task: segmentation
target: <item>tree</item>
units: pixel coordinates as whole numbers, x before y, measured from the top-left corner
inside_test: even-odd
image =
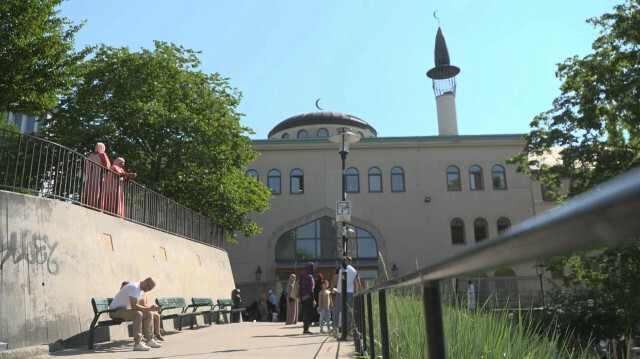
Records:
[[[41,114],[55,107],[61,90],[73,81],[76,66],[91,49],[86,48],[78,53],[73,50],[74,35],[84,24],[74,25],[66,18],[56,16],[60,13],[55,9],[63,0],[2,0],[0,4],[0,114],[2,119],[8,111],[36,114]]]
[[[560,96],[554,100],[551,109],[535,117],[531,124],[532,131],[525,135],[526,143],[523,152],[513,157],[509,162],[518,164],[518,170],[530,175],[553,191],[558,202],[582,193],[640,164],[640,5],[638,0],[630,0],[613,8],[613,12],[586,21],[600,28],[600,36],[592,43],[593,53],[581,58],[575,56],[558,65],[556,75],[562,82]],[[594,252],[576,254],[550,261],[552,270],[567,266],[572,269],[564,282],[574,290],[557,297],[556,305],[560,306],[569,324],[572,317],[588,322],[573,329],[588,335],[590,330],[596,335],[610,337],[628,331],[640,322],[640,296],[638,290],[640,286],[640,263],[634,255],[640,254],[640,240],[609,246]],[[533,159],[548,156],[558,153],[556,161],[542,163]],[[562,180],[568,180],[568,195],[560,196],[559,191]],[[590,298],[589,305],[585,305],[584,298]]]
[[[241,230],[247,237],[259,232],[257,225],[248,218],[247,211],[263,211],[268,207],[269,189],[251,177],[245,177],[242,169],[258,155],[250,147],[248,136],[243,135],[252,131],[240,125],[240,114],[235,111],[242,95],[218,74],[207,75],[197,69],[200,64],[195,51],[162,42],[155,42],[155,49],[130,52],[128,48],[99,47],[94,57],[82,64],[80,81],[63,96],[59,108],[45,124],[45,134],[55,141],[86,154],[98,142],[104,142],[112,160],[116,156],[126,158],[128,171],[138,172],[138,182],[194,210],[212,218],[226,228],[229,234]]]

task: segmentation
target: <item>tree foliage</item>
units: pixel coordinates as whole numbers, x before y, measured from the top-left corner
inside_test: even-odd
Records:
[[[587,21],[601,30],[592,47],[594,52],[582,58],[575,56],[558,65],[556,75],[562,82],[561,95],[554,100],[551,109],[538,115],[531,123],[531,132],[525,135],[527,141],[523,152],[513,157],[509,162],[518,164],[518,170],[532,176],[555,193],[558,202],[582,193],[640,164],[640,6],[638,0],[629,0],[615,7],[612,12]],[[599,252],[581,253],[551,260],[551,268],[569,267],[571,271],[565,282],[575,289],[557,297],[556,304],[561,307],[567,323],[580,324],[574,328],[579,331],[591,331],[595,334],[610,337],[630,329],[640,322],[639,311],[640,263],[634,255],[640,254],[640,240],[602,248]],[[568,194],[564,197],[559,194],[561,183],[568,179]],[[589,297],[589,306],[583,301]],[[553,161],[547,160],[557,154]],[[547,161],[537,160],[546,157]]]
[[[61,90],[73,81],[76,65],[81,62],[90,49],[75,52],[73,48],[74,35],[84,24],[74,25],[67,19],[58,16],[59,12],[56,8],[63,0],[1,0],[0,5],[0,114],[11,111],[34,114],[40,114],[55,107]]]
[[[209,75],[197,70],[200,64],[195,51],[162,42],[155,42],[155,49],[130,52],[128,48],[99,47],[93,58],[82,64],[80,81],[62,98],[59,109],[45,125],[45,133],[57,142],[83,153],[90,152],[96,142],[104,142],[112,161],[115,156],[125,157],[128,171],[137,172],[137,181],[180,203],[221,223],[229,232],[242,231],[247,237],[259,233],[259,227],[247,217],[247,211],[263,211],[268,207],[269,189],[251,177],[245,177],[242,169],[258,155],[250,147],[247,134],[251,129],[240,125],[240,114],[235,111],[242,95],[217,73]]]

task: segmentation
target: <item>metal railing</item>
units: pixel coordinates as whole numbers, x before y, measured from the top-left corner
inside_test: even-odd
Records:
[[[586,249],[629,239],[640,234],[640,169],[636,169],[620,177],[612,180],[550,212],[532,218],[513,227],[494,238],[431,266],[382,283],[355,294],[353,312],[356,334],[354,338],[357,351],[371,358],[376,358],[374,339],[374,320],[372,310],[372,296],[377,293],[378,299],[382,358],[389,358],[389,336],[387,318],[386,291],[414,285],[422,285],[422,298],[425,326],[425,355],[432,359],[446,358],[441,301],[440,281],[446,279],[489,269]]]
[[[31,195],[51,198],[80,205],[136,223],[159,230],[223,249],[225,248],[225,231],[223,227],[212,220],[110,170],[80,154],[56,143],[32,136],[7,130],[0,129],[0,188]]]

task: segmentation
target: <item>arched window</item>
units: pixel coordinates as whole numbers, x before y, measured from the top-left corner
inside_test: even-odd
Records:
[[[336,246],[336,228],[334,220],[329,217],[322,217],[311,222],[287,231],[280,236],[276,244],[275,251],[275,260],[288,262],[292,260],[308,261],[323,258],[335,258],[341,256]],[[376,241],[372,234],[362,228],[350,226],[349,237],[349,252],[354,258],[366,258],[370,259],[377,258],[378,253]]]
[[[461,218],[453,218],[450,223],[452,244],[464,244],[466,243],[465,239],[464,222]]]
[[[346,192],[349,193],[355,193],[359,192],[359,173],[357,169],[352,167],[350,168],[349,168],[345,171],[346,175]]]
[[[329,135],[329,134],[328,130],[324,128],[319,128],[317,132],[317,137],[328,137]]]
[[[359,137],[363,138],[364,136],[362,132],[358,131],[357,134]]]
[[[287,133],[283,133],[285,134],[282,134],[281,138],[284,139],[289,139],[289,134]]]
[[[460,172],[458,168],[458,167],[452,165],[452,166],[447,167],[446,173],[447,181],[447,189],[450,190],[461,190],[461,183]]]
[[[488,237],[488,233],[487,222],[484,218],[476,218],[474,222],[474,231],[475,241],[476,243],[484,240]]]
[[[280,194],[281,192],[281,175],[279,170],[275,169],[268,171],[268,186],[271,190],[273,195],[274,194]]]
[[[510,228],[511,224],[510,220],[508,218],[504,217],[500,217],[497,221],[497,232],[499,233],[505,230]]]
[[[482,171],[481,167],[477,166],[478,165],[474,165],[469,168],[470,184],[470,189],[473,190],[482,190],[484,189],[483,182],[483,178]]]
[[[246,171],[245,174],[246,177],[250,176],[255,178],[257,182],[259,180],[259,176],[257,171],[252,169]]]
[[[290,193],[293,194],[302,194],[304,191],[304,177],[303,172],[299,169],[295,169],[290,172]]]
[[[391,191],[394,192],[405,192],[404,172],[402,168],[396,166],[391,169]]]
[[[493,189],[507,189],[506,179],[506,175],[504,167],[500,165],[494,165],[492,168],[492,173]]]
[[[376,167],[373,167],[368,170],[368,186],[369,192],[382,192],[382,173],[380,169]]]
[[[297,134],[297,138],[307,138],[308,136],[308,135],[307,131],[303,129],[304,130],[300,130]]]

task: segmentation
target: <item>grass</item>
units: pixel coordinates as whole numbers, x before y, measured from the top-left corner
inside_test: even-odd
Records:
[[[457,306],[443,305],[443,313],[446,347],[448,358],[467,359],[471,358],[496,359],[550,359],[571,358],[584,359],[589,358],[587,351],[576,352],[563,342],[555,332],[549,328],[541,328],[524,319],[526,312],[521,310],[514,314],[504,311],[473,312]],[[391,358],[404,359],[425,358],[425,334],[422,299],[410,291],[387,292],[387,298],[390,352]],[[381,357],[380,329],[377,295],[373,294],[372,298],[373,304],[375,341],[376,345],[375,351],[376,357]]]

